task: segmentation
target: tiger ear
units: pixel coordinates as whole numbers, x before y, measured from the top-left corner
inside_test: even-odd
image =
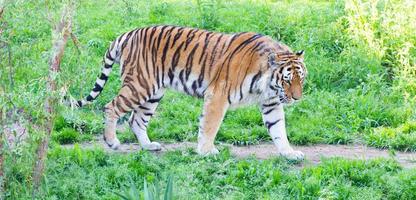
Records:
[[[297,51],[296,54],[297,57],[302,60],[304,59],[304,50],[299,50],[301,51]]]
[[[268,59],[268,64],[271,70],[272,69],[276,69],[278,66],[277,61],[276,63],[276,58],[277,54],[273,52],[271,52],[270,54],[269,52]]]

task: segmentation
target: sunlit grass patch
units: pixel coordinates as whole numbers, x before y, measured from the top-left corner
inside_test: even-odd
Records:
[[[406,151],[416,151],[416,121],[409,121],[395,128],[389,127],[381,127],[373,130],[366,138],[367,142],[371,145],[382,148],[389,148],[401,150]]]

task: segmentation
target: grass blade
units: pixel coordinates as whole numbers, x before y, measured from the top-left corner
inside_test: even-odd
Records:
[[[172,197],[173,189],[172,176],[169,176],[168,179],[165,193],[164,198],[164,200],[171,200],[174,198]]]

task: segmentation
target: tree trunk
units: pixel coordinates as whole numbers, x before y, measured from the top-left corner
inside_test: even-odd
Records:
[[[5,138],[4,135],[5,133],[4,128],[3,109],[4,108],[0,108],[0,199],[3,199],[4,197],[4,185],[5,181],[4,170],[4,150],[3,143],[5,142],[4,139]],[[1,22],[2,16],[4,10],[1,4],[0,7],[0,37],[3,31],[2,30]],[[0,87],[0,93],[2,89]]]
[[[42,178],[44,170],[45,162],[47,155],[48,145],[51,134],[53,130],[53,124],[55,113],[55,108],[57,100],[56,95],[56,85],[55,78],[57,74],[60,70],[60,65],[62,57],[64,53],[65,46],[69,37],[71,34],[72,25],[73,7],[70,3],[64,7],[60,22],[55,25],[52,31],[52,56],[49,61],[49,73],[47,81],[47,90],[48,96],[45,101],[45,106],[44,108],[47,115],[46,120],[44,124],[44,128],[45,134],[42,139],[38,147],[37,152],[37,156],[33,172],[33,197],[35,197],[38,191]]]

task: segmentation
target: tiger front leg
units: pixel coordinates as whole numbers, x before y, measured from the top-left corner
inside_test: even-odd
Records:
[[[297,151],[292,148],[288,140],[286,132],[285,123],[285,118],[284,114],[283,105],[277,102],[269,102],[262,105],[262,112],[263,120],[274,143],[278,150],[279,154],[289,159],[294,160],[301,160],[304,158],[304,154],[300,151]]]
[[[215,138],[226,111],[229,105],[226,97],[218,95],[213,95],[205,98],[203,112],[200,119],[200,124],[199,129],[197,150],[198,154],[203,155],[209,155],[218,154],[219,152],[215,146],[214,143]]]

